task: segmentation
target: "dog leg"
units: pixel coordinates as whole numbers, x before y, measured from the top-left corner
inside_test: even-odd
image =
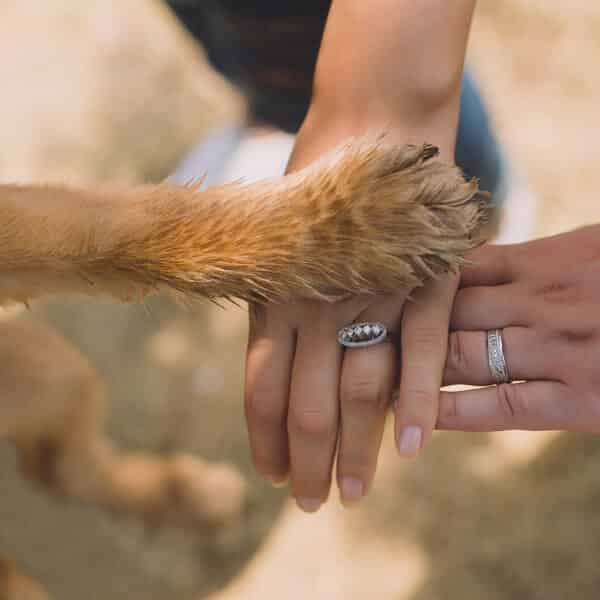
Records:
[[[48,596],[40,584],[23,572],[14,561],[0,557],[0,600],[48,600]]]
[[[201,191],[197,187],[143,186],[125,189],[104,187],[81,189],[53,186],[0,185],[0,301],[26,302],[44,294],[67,292],[111,295],[124,301],[136,300],[153,291],[165,290],[184,297],[234,298],[253,301],[284,300],[293,297],[334,300],[351,293],[366,294],[391,292],[420,285],[427,279],[456,268],[467,251],[482,241],[476,233],[484,219],[483,198],[475,181],[467,182],[457,168],[434,159],[435,147],[391,146],[379,141],[351,142],[304,170],[282,178],[247,185],[233,184]]]
[[[25,475],[55,493],[119,512],[141,516],[149,523],[171,522],[212,527],[225,525],[239,516],[245,497],[245,484],[239,472],[229,465],[212,464],[187,454],[178,454],[171,457],[160,457],[147,453],[120,452],[102,433],[105,405],[104,386],[97,373],[80,353],[56,332],[38,322],[27,320],[0,322],[0,379],[3,393],[0,405],[0,436],[10,438],[18,448],[21,465]]]

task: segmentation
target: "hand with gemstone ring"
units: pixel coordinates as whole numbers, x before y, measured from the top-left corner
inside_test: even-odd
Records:
[[[468,384],[488,387],[472,390],[442,393],[437,428],[444,429],[482,431],[514,429],[590,431],[600,433],[600,226],[596,225],[568,233],[522,244],[505,246],[486,246],[474,251],[470,257],[472,264],[464,270],[453,308],[448,356],[444,376],[444,384]],[[486,346],[487,332],[501,329],[502,354],[493,359],[506,365],[508,377],[518,383],[499,383],[490,369],[490,350]]]
[[[333,304],[316,301],[251,306],[247,356],[245,406],[251,452],[255,466],[263,476],[275,483],[289,480],[290,490],[300,507],[307,512],[315,512],[328,499],[334,461],[337,452],[337,483],[346,506],[359,500],[368,492],[373,480],[386,417],[398,382],[401,349],[402,357],[402,375],[395,413],[398,448],[402,456],[415,457],[430,437],[436,422],[452,300],[458,284],[457,276],[436,280],[411,293],[411,301],[405,302],[410,290],[400,290],[391,296],[355,297]],[[369,322],[375,325],[369,333],[377,343],[369,345],[340,344],[340,329],[360,322]],[[295,148],[310,148],[311,154],[321,149],[312,135],[310,147],[300,138]],[[390,340],[378,339],[377,325],[390,334]]]
[[[363,496],[371,482],[374,472],[386,415],[391,401],[397,358],[394,345],[386,343],[366,348],[344,349],[337,341],[338,330],[352,321],[381,320],[390,331],[398,329],[404,296],[400,296],[374,302],[364,298],[356,298],[332,305],[307,301],[291,304],[252,308],[247,365],[247,383],[246,412],[254,461],[259,471],[275,482],[289,477],[291,492],[303,510],[310,512],[316,511],[328,497],[333,463],[338,444],[337,477],[343,500],[349,503]]]
[[[399,290],[393,296],[357,297],[333,305],[312,301],[251,307],[246,369],[245,405],[252,459],[260,473],[275,482],[289,479],[291,492],[302,509],[313,512],[328,498],[334,460],[337,451],[337,481],[344,504],[357,501],[367,493],[373,479],[386,416],[398,378],[400,354],[396,343],[379,343],[365,347],[344,347],[337,342],[339,329],[356,322],[380,322],[396,339],[401,331],[402,375],[395,409],[398,445],[403,455],[416,456],[435,426],[452,300],[458,283],[456,277],[447,277],[414,292],[414,301],[405,302],[410,290]],[[387,141],[400,144],[422,144],[425,140],[439,147],[441,160],[453,161],[463,65],[474,0],[451,2],[414,2],[407,0],[332,0],[313,78],[313,95],[307,115],[298,134],[288,172],[307,166],[348,138],[372,132],[386,132]],[[343,62],[339,60],[342,47],[349,51]]]

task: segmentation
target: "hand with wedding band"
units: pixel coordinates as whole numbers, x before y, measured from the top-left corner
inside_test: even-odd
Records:
[[[444,384],[466,384],[489,387],[441,394],[437,427],[441,429],[484,431],[512,429],[585,431],[600,432],[600,226],[592,226],[568,233],[523,244],[504,246],[484,246],[471,254],[472,265],[465,269],[454,303]],[[518,383],[506,383],[510,379]]]

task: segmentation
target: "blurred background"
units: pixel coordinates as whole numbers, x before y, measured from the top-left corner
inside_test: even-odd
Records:
[[[88,356],[109,383],[110,409],[106,430],[122,446],[166,455],[178,450],[237,465],[249,482],[248,498],[240,521],[218,531],[168,528],[147,529],[136,517],[116,517],[99,510],[51,497],[20,477],[11,445],[0,441],[0,553],[18,561],[57,600],[157,600],[277,598],[420,600],[531,599],[596,598],[600,587],[600,440],[596,436],[517,433],[486,435],[438,434],[421,459],[408,465],[397,460],[388,434],[373,494],[359,508],[347,512],[332,501],[318,516],[302,516],[286,499],[286,490],[275,490],[258,479],[251,468],[241,407],[246,318],[244,308],[202,305],[184,309],[158,297],[139,308],[106,303],[62,301],[33,307],[32,316],[53,323]],[[202,52],[159,0],[47,0],[41,3],[4,0],[0,5],[0,181],[160,181],[175,169],[187,152],[215,127],[242,120],[244,106],[234,90],[206,66]],[[599,220],[600,143],[600,6],[587,1],[481,0],[478,7],[469,49],[470,66],[481,84],[500,137],[539,201],[533,236],[548,235]]]

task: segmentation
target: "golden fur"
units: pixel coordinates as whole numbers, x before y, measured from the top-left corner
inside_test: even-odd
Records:
[[[278,179],[248,185],[232,184],[201,191],[197,185],[182,187],[164,185],[123,188],[102,187],[83,189],[54,186],[0,185],[0,302],[27,302],[42,295],[63,292],[111,295],[122,300],[136,300],[153,291],[166,290],[187,297],[232,298],[260,301],[310,297],[334,300],[350,293],[381,293],[419,286],[427,278],[458,267],[466,251],[481,241],[476,232],[484,219],[483,198],[475,181],[467,182],[456,167],[431,159],[436,153],[434,146],[400,147],[365,141],[351,143],[301,172]]]
[[[229,465],[213,465],[185,453],[161,458],[147,453],[122,453],[102,434],[105,406],[105,389],[99,375],[82,355],[60,335],[42,323],[24,319],[0,322],[0,382],[2,393],[0,408],[0,439],[8,439],[16,445],[22,469],[26,476],[54,493],[74,498],[119,512],[129,513],[143,517],[148,523],[156,524],[168,521],[185,525],[222,526],[239,516],[244,500],[244,483],[238,472]]]
[[[0,600],[48,600],[48,596],[43,588],[33,579],[24,573],[14,561],[0,557]]]

